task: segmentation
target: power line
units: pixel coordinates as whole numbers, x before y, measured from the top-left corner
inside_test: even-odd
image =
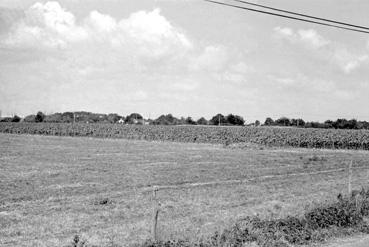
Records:
[[[348,23],[344,22],[342,22],[330,19],[322,18],[314,16],[304,14],[290,11],[282,9],[276,8],[271,7],[269,6],[253,3],[247,1],[239,0],[233,0],[233,1],[249,5],[263,8],[281,12],[295,15],[309,18],[337,24],[353,27],[362,29],[369,30],[369,27],[361,26]]]
[[[369,32],[363,30],[345,27],[322,22],[314,21],[306,19],[290,16],[284,15],[266,11],[249,8],[231,4],[223,3],[211,0],[202,0],[204,1],[216,4],[225,6],[232,7],[249,11],[265,14],[280,17],[295,20],[303,22],[306,22],[321,25],[336,28],[351,31],[369,34]]]

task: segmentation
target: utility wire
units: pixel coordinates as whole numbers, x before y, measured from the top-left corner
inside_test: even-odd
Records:
[[[247,1],[239,0],[233,0],[233,1],[249,5],[263,8],[290,14],[298,16],[300,16],[322,21],[329,22],[342,25],[358,28],[362,29],[369,30],[369,27],[361,26],[343,22],[338,21],[314,16],[304,14],[295,12],[289,11],[283,9],[275,8],[269,6],[253,3]]]
[[[237,8],[240,9],[251,11],[274,16],[285,18],[299,21],[311,23],[326,26],[341,29],[351,31],[369,34],[369,31],[366,31],[358,29],[350,28],[332,24],[322,22],[314,21],[306,19],[290,16],[279,14],[271,12],[254,9],[231,4],[223,3],[211,0],[202,0],[204,1],[220,5]]]

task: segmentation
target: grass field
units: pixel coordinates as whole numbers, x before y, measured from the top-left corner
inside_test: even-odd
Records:
[[[159,217],[159,233],[161,238],[180,237],[196,238],[207,235],[231,225],[235,220],[248,215],[258,214],[264,217],[276,217],[288,214],[298,215],[315,203],[335,198],[339,192],[347,192],[348,172],[337,172],[309,175],[289,175],[287,174],[307,173],[348,167],[349,162],[353,160],[353,189],[368,183],[367,166],[369,162],[369,151],[339,151],[329,150],[261,148],[257,146],[238,148],[225,148],[221,145],[136,141],[130,140],[18,135],[0,134],[0,246],[62,246],[68,244],[76,233],[81,235],[92,244],[110,246],[114,243],[123,246],[131,243],[140,242],[150,237],[152,211],[151,190],[152,185],[176,185],[177,189],[160,190],[157,195],[162,207]],[[186,184],[216,181],[238,180],[252,179],[240,184],[223,184],[187,188]]]

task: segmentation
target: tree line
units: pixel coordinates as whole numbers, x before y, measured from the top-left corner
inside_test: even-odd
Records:
[[[293,127],[310,128],[314,128],[337,129],[369,129],[369,122],[365,121],[359,121],[355,119],[351,119],[349,120],[342,118],[340,118],[334,121],[332,120],[327,120],[322,123],[320,122],[315,121],[311,122],[306,122],[302,119],[293,119],[295,118],[290,119],[286,117],[282,117],[276,120],[273,120],[273,119],[269,117],[265,120],[264,125],[267,126],[286,126]]]
[[[145,119],[140,113],[132,113],[126,116],[123,116],[116,113],[102,114],[82,111],[76,112],[69,112],[49,114],[47,115],[40,111],[33,115],[29,115],[24,118],[22,118],[16,115],[12,117],[7,117],[0,119],[0,122],[31,122],[36,123],[40,122],[55,123],[107,123],[136,124],[141,125],[145,124],[158,125],[199,125],[244,126],[277,126],[288,127],[311,128],[319,128],[350,129],[369,129],[369,122],[365,121],[359,121],[355,119],[348,120],[343,118],[338,119],[334,121],[328,120],[322,123],[320,122],[307,122],[300,118],[299,119],[283,117],[274,120],[269,117],[262,123],[258,120],[252,123],[246,124],[244,118],[238,115],[232,114],[225,115],[218,113],[208,120],[206,118],[202,117],[196,120],[191,117],[183,117],[179,118],[175,117],[171,114],[162,115],[155,119]]]
[[[104,114],[80,111],[81,112],[72,112],[56,113],[47,115],[40,111],[35,114],[29,115],[24,118],[18,116],[2,118],[0,122],[24,122],[37,123],[41,122],[54,123],[111,123],[134,124],[170,125],[238,125],[240,126],[245,125],[245,120],[240,116],[232,114],[229,114],[225,116],[221,114],[217,114],[209,120],[203,117],[195,120],[191,117],[184,117],[178,118],[173,116],[172,114],[162,115],[155,119],[145,119],[140,113],[132,113],[126,116],[123,116],[116,113]]]

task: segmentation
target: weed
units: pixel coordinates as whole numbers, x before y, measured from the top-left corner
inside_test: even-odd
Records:
[[[82,240],[79,235],[75,235],[73,238],[72,243],[68,246],[66,247],[89,247],[87,246],[87,242],[86,240]]]
[[[96,199],[93,203],[95,205],[108,205],[113,204],[113,200],[112,200],[108,198],[98,198],[100,199]]]

